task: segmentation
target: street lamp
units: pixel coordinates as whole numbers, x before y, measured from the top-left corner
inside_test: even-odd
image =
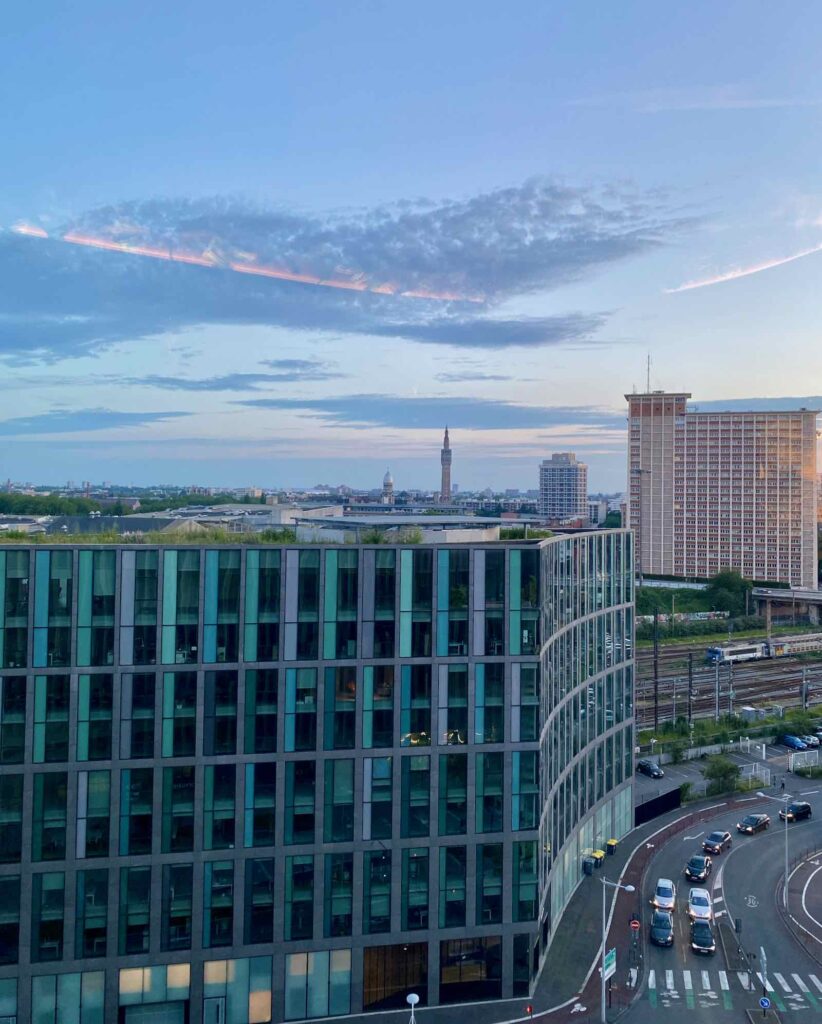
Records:
[[[793,797],[789,794],[785,794],[781,798],[773,797],[769,795],[758,791],[757,796],[764,798],[775,800],[784,804],[784,869],[783,892],[783,907],[787,912],[787,897],[789,868],[788,845],[788,815],[787,811],[789,802]]]
[[[616,882],[611,882],[604,878],[600,879],[602,886],[602,937],[601,960],[601,1024],[607,1024],[606,1011],[606,991],[605,962],[607,941],[606,924],[606,889],[609,887],[631,893],[635,891],[635,887],[631,884],[626,885]]]
[[[414,1009],[419,1001],[419,996],[415,993],[411,993],[407,996],[406,1001],[411,1006],[411,1012],[409,1024],[416,1024]]]

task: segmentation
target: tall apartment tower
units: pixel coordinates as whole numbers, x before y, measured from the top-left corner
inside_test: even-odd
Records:
[[[725,569],[737,570],[746,578],[817,589],[816,478],[816,410],[698,412],[688,408],[689,393],[629,393],[628,524],[636,533],[637,571],[648,574],[708,578]]]
[[[540,464],[539,509],[541,514],[556,519],[564,519],[588,516],[587,488],[587,465],[576,461],[575,453],[553,453],[550,460],[545,460]]]
[[[440,502],[447,503],[451,501],[451,475],[452,453],[450,447],[449,433],[446,425],[444,436],[443,446],[441,450],[441,477]]]

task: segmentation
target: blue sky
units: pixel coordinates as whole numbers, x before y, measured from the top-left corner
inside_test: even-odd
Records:
[[[589,463],[592,489],[624,487],[624,392],[644,384],[646,353],[652,353],[652,387],[690,390],[701,403],[746,398],[808,401],[820,380],[822,197],[820,159],[822,6],[743,3],[552,4],[328,2],[200,3],[45,3],[6,11],[0,86],[0,439],[0,478],[57,482],[72,479],[272,486],[346,482],[376,487],[389,464],[398,488],[436,486],[442,426],[451,425],[455,480],[463,487],[534,487],[540,458],[569,448]]]

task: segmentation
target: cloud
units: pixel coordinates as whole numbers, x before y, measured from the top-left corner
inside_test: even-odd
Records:
[[[142,426],[189,415],[187,413],[174,411],[150,413],[128,412],[97,408],[71,411],[57,410],[43,414],[0,421],[0,436],[12,437],[39,434],[65,434],[70,433],[109,430],[125,427]]]
[[[822,410],[822,396],[790,396],[786,397],[762,397],[691,402],[688,407],[694,411],[707,412],[732,411],[797,411],[802,409],[809,410]]]
[[[466,370],[461,372],[443,372],[436,375],[436,380],[445,383],[480,382],[500,382],[513,380],[514,378],[508,375],[486,373],[479,371]]]
[[[309,413],[329,424],[358,428],[372,426],[406,429],[440,429],[447,423],[452,430],[496,430],[545,428],[558,425],[578,425],[596,427],[604,430],[625,429],[625,414],[593,407],[544,407],[519,405],[514,403],[466,397],[408,397],[380,394],[354,395],[313,399],[285,398],[265,398],[244,400],[236,404],[260,409],[287,410]]]
[[[579,107],[628,107],[640,113],[655,114],[659,113],[729,111],[774,110],[793,108],[813,108],[822,105],[822,98],[814,97],[785,96],[761,97],[751,96],[742,84],[722,84],[713,86],[695,86],[682,89],[651,89],[582,98],[571,101],[569,105]]]
[[[493,308],[515,296],[555,289],[617,262],[655,250],[688,222],[671,214],[659,196],[609,188],[597,190],[533,180],[517,187],[501,189],[461,200],[405,203],[342,215],[315,216],[264,209],[229,199],[131,202],[94,210],[49,232],[49,237],[28,237],[9,230],[0,234],[0,357],[19,362],[51,361],[93,353],[113,344],[208,324],[260,324],[290,329],[379,336],[467,348],[554,345],[587,337],[601,326],[605,315],[572,313],[537,319],[494,319]],[[377,291],[345,290],[233,272],[231,267],[276,265],[305,280],[342,279]],[[113,251],[61,241],[64,237],[106,239],[121,249]],[[171,253],[198,254],[199,265],[160,258]],[[457,297],[444,302],[422,297],[436,294]],[[483,296],[482,306],[467,300]]]
[[[822,244],[821,244],[786,257],[769,260],[742,268],[736,268],[721,274],[708,278],[686,282],[676,287],[665,289],[666,294],[673,294],[728,282],[749,276],[790,263],[808,256],[822,252]]]
[[[306,381],[324,381],[343,378],[343,374],[322,369],[323,363],[297,360],[269,361],[272,362],[302,364],[292,369],[276,373],[261,373],[241,372],[205,378],[190,378],[177,376],[149,375],[142,377],[118,378],[117,383],[155,388],[165,390],[197,392],[238,391],[252,391],[282,383],[292,383]]]

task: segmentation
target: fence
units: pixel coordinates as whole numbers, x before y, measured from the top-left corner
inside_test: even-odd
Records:
[[[794,752],[789,755],[789,768],[792,772],[799,768],[819,765],[819,749],[812,749],[810,750]]]
[[[766,743],[754,741],[749,737],[740,737],[739,741],[739,752],[751,754],[765,760],[767,756],[766,751]]]
[[[769,787],[771,784],[771,770],[764,765],[757,763],[751,763],[740,766],[740,777],[743,782],[750,782],[756,779],[760,781],[763,786]]]

